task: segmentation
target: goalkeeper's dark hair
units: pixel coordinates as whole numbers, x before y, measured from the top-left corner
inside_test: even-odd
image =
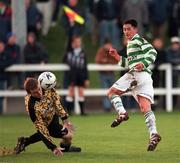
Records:
[[[129,24],[135,28],[139,27],[138,26],[138,24],[136,20],[134,19],[130,19],[126,20],[123,24]]]
[[[37,79],[28,77],[28,79],[27,77],[24,83],[24,89],[28,92],[26,93],[30,94],[30,91],[35,89],[38,88],[38,80]]]

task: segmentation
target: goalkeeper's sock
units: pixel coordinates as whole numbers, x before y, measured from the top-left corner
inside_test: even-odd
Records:
[[[62,153],[63,152],[68,152],[71,145],[72,144],[65,144],[61,142],[60,145]]]
[[[25,147],[31,144],[33,144],[42,140],[41,137],[41,136],[38,132],[34,134],[29,137],[23,137],[24,142],[23,142],[25,146]]]
[[[157,133],[156,124],[155,120],[156,122],[155,116],[153,112],[154,111],[150,111],[148,112],[147,112],[144,114],[145,118],[145,122],[151,137],[152,133],[153,134]]]
[[[121,99],[119,95],[114,94],[113,96],[112,94],[110,101],[111,99],[111,102],[115,109],[119,114],[127,112],[126,111],[124,107]]]
[[[27,138],[26,139],[25,146],[30,145],[28,144],[33,144],[42,140],[41,137],[41,136],[38,132],[34,134]]]

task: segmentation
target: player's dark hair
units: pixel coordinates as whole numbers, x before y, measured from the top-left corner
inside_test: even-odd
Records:
[[[134,27],[137,28],[138,26],[138,24],[136,20],[134,19],[130,19],[126,20],[123,24],[129,24]]]
[[[25,82],[24,83],[24,88],[27,92],[29,94],[31,90],[33,90],[37,88],[38,86],[38,80],[34,78],[26,78]]]

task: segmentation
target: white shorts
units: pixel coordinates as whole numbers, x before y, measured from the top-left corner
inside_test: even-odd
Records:
[[[145,97],[149,99],[151,103],[154,103],[154,97],[153,82],[150,74],[144,71],[142,72],[129,72],[124,75],[118,80],[114,83],[112,87],[113,87],[119,90],[127,92],[128,92],[129,90],[137,101],[137,95],[139,95]]]

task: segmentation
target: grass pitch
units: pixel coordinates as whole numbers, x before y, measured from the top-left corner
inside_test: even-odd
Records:
[[[4,156],[0,157],[0,162],[9,163],[60,163],[110,163],[145,163],[149,162],[151,163],[155,162],[172,163],[180,163],[180,111],[175,113],[156,113],[157,125],[159,131],[162,137],[162,139],[155,152],[146,152],[149,134],[148,136],[146,127],[144,123],[144,118],[142,114],[136,113],[130,114],[130,119],[116,128],[110,128],[110,125],[116,114],[104,114],[90,115],[86,117],[76,116],[69,117],[77,128],[76,133],[74,137],[73,144],[82,147],[82,153],[66,153],[61,157],[54,157],[50,151],[45,146],[42,142],[31,145],[25,151],[18,155]],[[7,116],[0,116],[0,146],[2,147],[13,148],[16,143],[17,136],[28,136],[35,132],[35,130],[28,116],[22,115],[9,115]],[[59,143],[57,139],[53,139],[57,144]]]

